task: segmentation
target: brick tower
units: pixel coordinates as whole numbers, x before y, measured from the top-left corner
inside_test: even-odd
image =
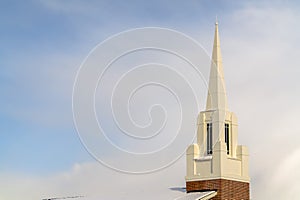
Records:
[[[204,191],[216,191],[217,195],[212,199],[217,200],[221,199],[224,200],[249,200],[250,196],[249,192],[250,180],[248,170],[248,149],[244,146],[238,145],[238,127],[236,115],[228,110],[227,99],[223,71],[218,28],[218,24],[216,21],[215,28],[215,32],[211,66],[207,99],[205,111],[200,112],[197,123],[198,128],[197,133],[197,143],[189,146],[186,153],[187,159],[187,164],[186,187],[187,192]]]

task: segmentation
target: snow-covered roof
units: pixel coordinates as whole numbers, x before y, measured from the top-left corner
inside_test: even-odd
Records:
[[[182,196],[175,199],[176,200],[208,200],[217,195],[217,192],[213,191],[210,191],[206,192],[196,192],[188,193]]]

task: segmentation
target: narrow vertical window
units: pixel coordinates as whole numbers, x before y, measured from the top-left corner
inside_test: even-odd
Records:
[[[229,135],[230,137],[229,130],[229,124],[227,123],[225,123],[225,141],[227,149],[227,154],[229,154],[230,150],[230,140]]]
[[[212,154],[212,123],[207,123],[207,154],[210,155]]]

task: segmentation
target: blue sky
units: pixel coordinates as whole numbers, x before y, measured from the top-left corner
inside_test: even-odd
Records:
[[[146,26],[159,26],[181,30],[192,29],[204,22],[213,21],[217,12],[221,19],[225,8],[227,12],[234,4],[220,1],[220,7],[216,7],[207,1],[192,1],[188,4],[178,1],[173,2],[163,1],[140,2],[136,1],[127,2],[117,1],[77,1],[73,2],[63,1],[18,1],[9,1],[1,3],[1,82],[1,87],[4,95],[1,101],[3,109],[1,113],[2,124],[1,129],[3,139],[0,146],[1,170],[31,173],[50,173],[69,168],[74,162],[91,160],[83,149],[77,137],[72,123],[71,102],[72,80],[78,67],[90,49],[110,35],[127,29]],[[59,81],[64,81],[65,76],[69,77],[69,83],[63,83],[62,88],[55,88]],[[71,73],[66,75],[59,75],[61,71]],[[63,119],[56,120],[57,115],[63,115]]]
[[[220,22],[220,31],[226,81],[229,93],[229,100],[232,110],[237,113],[240,123],[240,141],[248,146],[252,152],[251,172],[253,181],[253,192],[257,200],[266,198],[260,189],[269,176],[276,174],[272,166],[278,164],[276,157],[286,157],[290,151],[293,157],[286,160],[296,166],[300,166],[296,161],[299,157],[299,146],[293,138],[298,134],[299,128],[295,126],[299,117],[299,108],[298,104],[300,97],[298,86],[299,63],[298,58],[300,37],[298,23],[300,19],[298,12],[300,8],[298,3],[289,1],[210,1],[206,0],[178,1],[87,1],[31,0],[27,1],[0,1],[0,8],[0,90],[1,94],[0,131],[0,175],[8,178],[12,174],[21,176],[11,178],[18,183],[24,177],[34,180],[31,187],[44,181],[44,177],[55,177],[63,173],[70,173],[71,177],[83,168],[81,178],[90,168],[88,163],[93,163],[94,159],[86,152],[77,135],[72,119],[72,91],[77,69],[93,47],[110,36],[128,29],[149,26],[155,26],[175,29],[194,38],[211,53],[215,18],[217,14]],[[58,178],[55,182],[61,183],[70,193],[78,187]],[[277,156],[272,156],[262,168],[258,163],[264,162],[265,158],[273,154],[273,150],[279,148],[280,152]],[[52,191],[43,190],[45,194],[65,194],[53,187]],[[252,119],[258,113],[267,117],[260,120]],[[178,165],[174,171],[184,168],[184,159]],[[257,124],[261,132],[251,135],[255,131],[253,124]],[[7,186],[6,197],[15,198]],[[96,172],[100,174],[111,173],[101,168]],[[289,180],[289,174],[283,175],[278,180]],[[281,142],[288,144],[288,148],[280,148]],[[290,165],[285,163],[279,170],[285,169]],[[270,189],[276,191],[277,185],[270,185]],[[289,132],[288,137],[283,136],[283,132]],[[131,194],[126,193],[125,197],[132,198]],[[249,104],[258,109],[249,109]],[[265,174],[264,170],[269,170],[271,174]],[[176,179],[176,185],[183,182]],[[294,183],[299,189],[299,182]],[[94,192],[87,189],[85,193]],[[272,150],[264,151],[264,147]],[[119,177],[111,172],[113,177]],[[12,180],[11,186],[16,186]],[[28,199],[33,197],[28,193]],[[38,192],[35,197],[40,197]],[[278,125],[275,129],[274,124]]]

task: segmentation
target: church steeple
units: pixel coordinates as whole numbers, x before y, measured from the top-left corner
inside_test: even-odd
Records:
[[[239,199],[250,200],[249,183],[250,180],[248,168],[248,152],[247,147],[238,144],[238,125],[236,115],[228,110],[226,93],[223,70],[218,27],[218,22],[215,23],[215,32],[209,83],[206,109],[199,113],[197,123],[197,143],[193,144],[189,146],[186,153],[187,163],[186,188],[187,192],[200,191],[217,191],[217,195],[213,199]]]
[[[222,60],[220,44],[219,34],[218,27],[218,23],[216,19],[215,28],[215,32],[213,48],[212,57],[212,58],[209,81],[208,93],[206,105],[206,110],[228,110],[226,91],[225,86],[224,75],[223,71]]]

